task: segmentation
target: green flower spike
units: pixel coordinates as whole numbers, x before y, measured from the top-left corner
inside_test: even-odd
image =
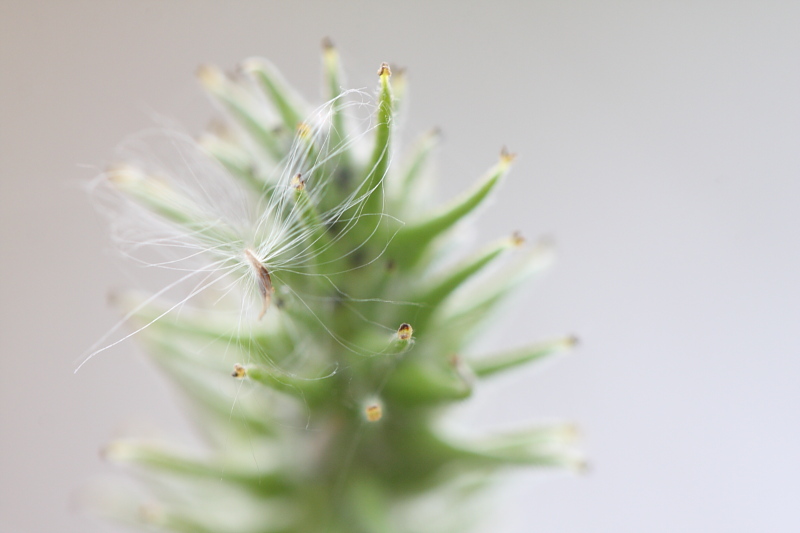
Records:
[[[109,444],[104,457],[138,472],[147,494],[108,509],[118,519],[150,529],[186,533],[400,533],[466,530],[472,519],[459,503],[473,496],[469,488],[501,469],[521,466],[582,468],[583,462],[574,450],[575,429],[563,424],[539,426],[467,441],[445,433],[438,424],[450,404],[468,398],[484,379],[572,348],[577,340],[568,336],[493,354],[472,355],[470,343],[504,300],[549,261],[550,249],[544,244],[528,246],[517,232],[455,262],[448,255],[457,227],[483,204],[509,172],[515,157],[503,149],[496,163],[469,190],[436,208],[422,193],[440,136],[436,130],[423,135],[404,160],[397,157],[396,115],[406,83],[393,87],[390,65],[380,65],[375,103],[362,92],[344,90],[338,53],[329,41],[323,49],[324,88],[330,100],[316,110],[297,94],[269,62],[250,58],[232,75],[208,65],[198,69],[198,79],[227,118],[196,141],[174,134],[137,138],[121,162],[106,173],[105,188],[113,209],[114,229],[131,250],[173,254],[157,264],[182,271],[179,281],[189,285],[182,295],[121,293],[114,300],[151,356],[183,392],[207,448],[201,453],[151,441],[125,440]],[[153,157],[163,143],[169,145],[174,157]],[[478,278],[490,267],[500,271],[489,278]]]

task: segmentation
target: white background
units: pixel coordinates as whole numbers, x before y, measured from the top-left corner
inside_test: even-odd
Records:
[[[80,186],[112,159],[114,147],[127,135],[152,125],[152,114],[173,117],[190,131],[199,131],[213,112],[192,77],[197,64],[211,61],[229,69],[251,54],[270,57],[311,100],[319,96],[319,40],[328,35],[339,45],[353,86],[373,88],[381,60],[407,67],[413,88],[407,135],[440,125],[446,139],[440,162],[442,199],[464,188],[491,163],[504,143],[520,155],[513,173],[479,223],[479,241],[518,229],[530,236],[553,235],[561,252],[554,270],[522,298],[484,345],[509,345],[568,332],[580,334],[582,349],[543,369],[533,368],[488,386],[461,420],[510,424],[549,416],[579,421],[593,468],[589,476],[516,476],[502,498],[500,522],[487,532],[787,532],[800,530],[800,386],[800,281],[800,8],[788,1],[610,2],[430,2],[84,1],[57,2],[4,0],[0,5],[0,436],[0,530],[15,533],[110,531],[113,527],[91,521],[75,510],[76,495],[91,478],[111,471],[96,452],[119,428],[140,420],[179,434],[187,429],[170,389],[130,342],[103,355],[73,376],[75,359],[113,324],[116,317],[104,300],[109,289],[136,283],[120,267],[103,225]]]

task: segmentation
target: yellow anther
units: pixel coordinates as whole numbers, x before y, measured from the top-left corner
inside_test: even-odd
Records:
[[[234,365],[234,369],[231,375],[236,378],[239,379],[243,379],[247,374],[246,370],[242,365],[238,363]]]
[[[297,127],[297,134],[299,138],[308,140],[311,137],[312,131],[310,126],[304,122],[300,122]]]
[[[385,76],[391,76],[391,71],[388,63],[384,62],[383,62],[380,67],[379,72],[378,70],[378,75],[382,77]]]
[[[375,422],[379,421],[382,417],[382,409],[381,405],[377,403],[367,405],[364,411],[365,418],[369,422]]]
[[[579,340],[577,336],[571,335],[570,335],[562,341],[566,349],[567,348],[572,348],[578,345],[580,341]]]
[[[305,181],[300,173],[293,176],[290,182],[290,186],[299,191],[304,190],[305,186]]]
[[[411,325],[407,323],[402,323],[397,331],[397,336],[399,340],[405,341],[410,340],[413,334],[413,329]]]
[[[519,231],[514,231],[516,232],[513,232],[510,239],[511,239],[511,243],[513,247],[520,247],[525,244],[525,239]]]
[[[510,153],[505,146],[501,149],[500,158],[500,162],[505,165],[508,165],[513,162],[516,157],[516,154]]]

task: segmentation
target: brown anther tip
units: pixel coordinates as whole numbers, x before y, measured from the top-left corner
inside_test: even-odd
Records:
[[[305,186],[305,181],[300,173],[299,173],[292,177],[290,182],[290,186],[299,191],[304,190]]]
[[[566,338],[566,343],[568,347],[575,347],[579,345],[580,344],[580,340],[577,336],[573,335],[571,335]]]
[[[520,247],[526,243],[525,239],[519,231],[514,231],[511,236],[511,242],[512,246],[516,247]]]
[[[237,363],[237,364],[234,365],[234,369],[231,375],[235,378],[239,379],[243,379],[247,374],[246,369],[241,365]]]
[[[399,340],[405,341],[410,340],[413,334],[413,329],[411,325],[407,323],[402,323],[397,331],[397,336]]]
[[[391,71],[388,63],[384,62],[383,62],[380,67],[378,71],[378,75],[382,77],[385,76],[391,76]]]
[[[368,422],[375,422],[379,421],[382,417],[382,409],[379,404],[375,403],[367,406],[364,411],[364,414]]]
[[[507,147],[503,146],[501,150],[500,155],[501,162],[506,163],[504,164],[509,164],[515,160],[516,155],[508,151]]]
[[[326,36],[322,40],[322,47],[324,51],[329,51],[335,49],[335,46],[333,42],[330,38]]]

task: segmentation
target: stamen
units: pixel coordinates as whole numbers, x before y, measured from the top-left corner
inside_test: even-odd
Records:
[[[501,150],[500,156],[500,160],[503,164],[507,165],[514,161],[517,155],[508,151],[507,147],[503,146]]]
[[[407,323],[403,323],[397,330],[397,336],[399,340],[406,341],[411,339],[413,333],[413,329],[411,325]]]
[[[364,413],[365,417],[368,422],[375,422],[379,421],[382,417],[382,408],[380,404],[376,403],[373,403],[366,406]]]
[[[307,140],[311,138],[313,133],[311,128],[308,124],[304,122],[300,122],[297,127],[296,133],[299,139]]]
[[[246,370],[242,365],[237,363],[234,367],[233,371],[231,375],[237,379],[241,379],[245,378],[247,374]]]
[[[290,182],[290,186],[299,191],[304,190],[305,186],[305,181],[300,173],[298,173],[294,176],[293,176]]]

